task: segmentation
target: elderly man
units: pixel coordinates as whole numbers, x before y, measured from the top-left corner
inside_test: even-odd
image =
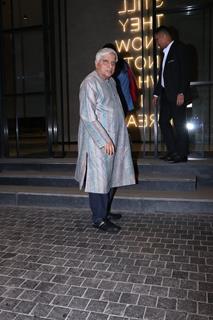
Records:
[[[118,57],[116,52],[110,48],[104,48],[97,51],[95,62],[96,70],[89,74],[82,83],[80,89],[80,119],[78,139],[78,157],[75,176],[80,185],[80,189],[85,188],[85,191],[89,193],[89,201],[92,213],[93,226],[103,231],[114,232],[118,232],[120,227],[112,222],[111,219],[116,218],[120,218],[119,214],[114,214],[110,213],[110,208],[114,193],[116,187],[135,184],[135,177],[128,134],[124,119],[124,115],[121,103],[116,88],[115,80],[112,77]]]

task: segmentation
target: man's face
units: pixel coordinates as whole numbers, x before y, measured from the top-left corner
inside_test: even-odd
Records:
[[[156,34],[155,37],[156,42],[158,46],[162,49],[163,49],[168,45],[169,41],[168,36],[164,33],[160,32]]]
[[[111,77],[115,70],[116,60],[116,56],[112,53],[111,53],[104,55],[96,64],[96,70],[100,77],[104,79],[107,79]]]

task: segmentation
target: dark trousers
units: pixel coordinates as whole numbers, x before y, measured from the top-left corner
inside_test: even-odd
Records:
[[[188,156],[188,132],[186,126],[186,105],[176,106],[176,102],[172,102],[168,100],[166,96],[165,91],[163,91],[161,96],[160,103],[160,112],[159,123],[162,135],[169,153],[176,153],[181,156]],[[173,127],[171,124],[171,119],[173,119]]]
[[[115,193],[115,189],[113,188],[109,191],[110,192],[105,194],[93,193],[89,193],[89,202],[92,213],[92,217],[93,223],[98,223],[107,218],[107,216],[110,211],[113,198]]]

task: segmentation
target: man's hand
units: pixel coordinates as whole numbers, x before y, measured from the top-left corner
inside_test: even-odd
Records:
[[[177,97],[177,101],[176,102],[178,106],[180,106],[184,104],[184,96],[181,92],[181,94],[178,94]]]
[[[153,96],[152,102],[154,107],[155,106],[156,106],[158,98],[157,96]]]
[[[106,154],[111,155],[113,155],[115,152],[115,148],[112,142],[107,143],[104,147],[104,150]]]

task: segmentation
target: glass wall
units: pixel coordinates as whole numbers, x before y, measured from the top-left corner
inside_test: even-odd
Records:
[[[0,0],[1,17],[0,68],[1,83],[0,92],[2,98],[0,105],[1,139],[1,156],[19,157],[32,156],[69,156],[72,149],[76,150],[79,114],[79,106],[78,95],[80,83],[86,75],[94,69],[94,58],[97,50],[106,43],[113,42],[134,71],[140,93],[135,111],[129,114],[126,120],[134,151],[139,151],[141,156],[156,155],[165,148],[158,125],[158,110],[152,106],[153,90],[160,64],[161,56],[153,40],[153,32],[161,23],[172,27],[176,30],[180,40],[186,44],[190,54],[192,101],[187,108],[191,155],[204,156],[212,153],[213,117],[212,81],[213,67],[212,61],[213,51],[213,2],[209,0],[181,0],[177,1],[165,0],[93,0],[89,2],[72,0]]]
[[[212,1],[205,0],[187,1],[189,0],[172,1],[164,0],[162,6],[156,10],[156,14],[163,14],[163,24],[174,27],[180,40],[186,44],[188,48],[189,55],[192,102],[188,105],[187,112],[188,115],[187,124],[190,140],[190,146],[191,154],[201,156],[210,155],[213,150],[213,76],[213,62],[212,58],[213,54],[213,5]]]
[[[72,100],[69,96],[70,75],[68,61],[68,50],[69,34],[67,28],[68,15],[67,7],[70,2],[66,0],[0,0],[1,20],[0,30],[1,34],[0,60],[1,66],[1,97],[0,102],[1,126],[1,156],[17,157],[44,156],[64,156],[65,145],[69,147],[71,143],[70,134],[72,127],[70,123],[70,105]]]
[[[3,105],[5,121],[7,128],[8,139],[7,150],[8,156],[24,156],[26,147],[35,145],[36,146],[40,145],[41,149],[47,149],[46,128],[45,75],[45,66],[44,41],[42,5],[42,0],[5,0],[1,2],[2,24],[1,28],[2,40],[2,59],[1,63],[3,68]]]

